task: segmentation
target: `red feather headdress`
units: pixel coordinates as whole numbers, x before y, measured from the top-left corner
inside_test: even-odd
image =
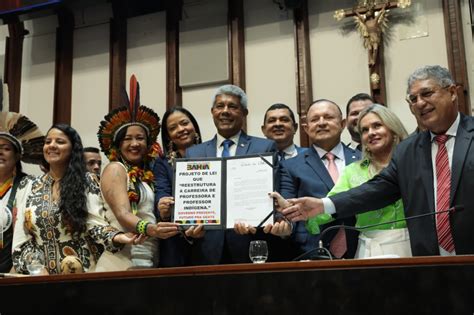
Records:
[[[140,104],[139,95],[139,85],[135,76],[133,74],[130,80],[130,97],[128,98],[124,90],[124,99],[125,105],[115,109],[105,116],[99,127],[98,138],[101,149],[111,161],[117,160],[117,148],[113,145],[120,130],[132,125],[139,125],[146,131],[149,142],[153,144],[148,155],[151,159],[162,154],[161,149],[156,141],[160,130],[160,118],[152,109]]]

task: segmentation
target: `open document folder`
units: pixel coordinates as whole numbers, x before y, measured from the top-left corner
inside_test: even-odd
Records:
[[[264,223],[273,223],[273,216],[268,216],[274,209],[273,201],[267,194],[274,190],[274,170],[273,163],[276,159],[273,153],[268,154],[220,158],[186,159],[177,159],[175,165],[175,174],[173,191],[175,200],[172,216],[172,222],[184,225],[204,224],[207,229],[218,229],[233,228],[235,223],[239,222],[254,226],[258,226],[264,218],[268,218]]]

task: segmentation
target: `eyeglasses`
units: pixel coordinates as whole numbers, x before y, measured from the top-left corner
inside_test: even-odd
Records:
[[[446,87],[442,87],[435,89],[428,89],[422,91],[422,92],[413,95],[409,94],[406,97],[406,101],[410,104],[412,105],[418,102],[419,97],[420,98],[424,100],[428,99],[434,95],[437,92],[441,90],[449,88],[451,86],[444,86]]]

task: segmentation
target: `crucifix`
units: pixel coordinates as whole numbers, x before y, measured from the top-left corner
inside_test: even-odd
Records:
[[[351,9],[343,9],[335,11],[334,18],[339,21],[347,17],[353,17],[358,30],[364,42],[364,46],[368,52],[369,81],[372,96],[377,103],[386,104],[386,97],[384,73],[383,44],[383,33],[388,29],[388,10],[396,8],[405,8],[411,5],[411,0],[388,1],[382,2],[375,0],[359,0],[358,5]]]

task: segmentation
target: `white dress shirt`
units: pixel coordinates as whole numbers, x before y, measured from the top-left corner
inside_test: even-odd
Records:
[[[289,159],[297,156],[298,152],[297,153],[296,145],[295,144],[291,144],[291,145],[282,150],[282,151],[284,154],[284,160]]]
[[[460,115],[458,114],[457,118],[451,126],[446,132],[445,134],[449,136],[448,140],[446,141],[445,145],[448,155],[449,165],[451,172],[452,177],[452,166],[454,147],[456,137],[456,133],[459,125],[460,119]],[[433,185],[435,205],[435,211],[448,210],[446,209],[437,209],[436,201],[437,199],[437,187],[436,164],[436,156],[438,152],[438,144],[434,139],[436,135],[430,132],[431,136],[431,154],[433,174]],[[451,252],[452,253],[448,252],[441,247],[439,247],[441,257],[442,256],[452,256],[456,255],[455,251]]]
[[[231,140],[235,143],[229,147],[229,153],[231,157],[235,156],[239,140],[241,134],[240,130],[237,134],[229,138]],[[223,147],[223,143],[226,138],[225,138],[219,134],[217,134],[216,149],[216,157],[222,157]]]
[[[452,173],[452,164],[454,148],[457,130],[458,130],[460,119],[460,115],[459,113],[456,119],[451,126],[445,133],[450,136],[445,144],[448,154],[449,164]],[[435,134],[431,133],[431,139],[432,143],[431,148],[431,154],[433,174],[434,183],[433,181],[434,201],[437,197],[437,188],[436,167],[435,162],[438,149],[438,145],[434,140]],[[328,198],[321,198],[324,206],[324,212],[330,214],[335,214],[336,210],[334,203]],[[441,257],[442,256],[451,256],[456,255],[455,250],[451,253],[447,252],[443,248],[439,247]],[[435,209],[436,211],[441,210],[447,210],[445,209]],[[436,201],[435,206],[436,208]]]
[[[335,157],[334,161],[336,165],[339,175],[342,174],[343,170],[346,166],[344,152],[343,146],[341,142],[340,142],[330,151],[334,156]],[[314,148],[318,154],[326,168],[327,170],[329,162],[325,157],[326,153],[328,153],[328,152],[321,148],[316,146],[317,145],[313,145]]]

